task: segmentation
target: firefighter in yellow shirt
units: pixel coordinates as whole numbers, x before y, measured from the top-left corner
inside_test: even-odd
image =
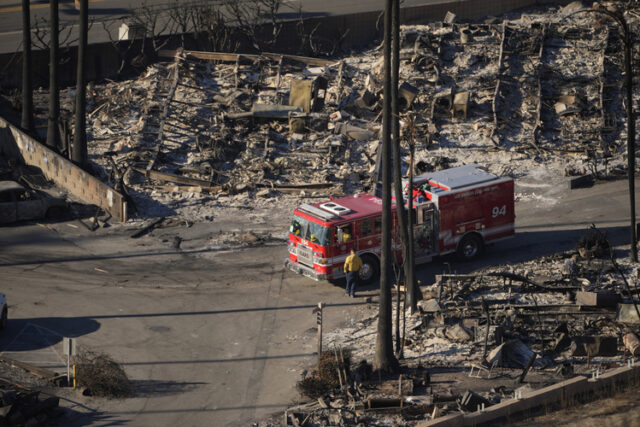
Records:
[[[356,253],[353,247],[350,251],[350,255],[346,258],[344,266],[344,271],[346,274],[346,293],[348,296],[355,297],[355,292],[357,285],[358,278],[363,265],[360,257]]]

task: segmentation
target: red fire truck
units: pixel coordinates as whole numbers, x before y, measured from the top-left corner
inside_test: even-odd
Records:
[[[429,262],[435,256],[456,252],[462,258],[468,260],[474,258],[482,251],[485,244],[514,235],[514,181],[508,177],[498,177],[474,165],[463,166],[417,176],[414,180],[414,188],[411,192],[405,187],[405,204],[410,193],[414,200],[413,212],[415,260],[416,264]],[[370,283],[379,277],[382,223],[381,213],[382,201],[379,197],[367,194],[358,194],[313,204],[304,204],[295,209],[289,231],[289,256],[285,263],[290,270],[317,280],[332,280],[344,276],[343,265],[350,249],[354,248],[362,259],[364,265],[360,276],[363,283]],[[394,259],[401,261],[401,247],[395,212],[395,202],[392,206],[393,229],[392,248]]]

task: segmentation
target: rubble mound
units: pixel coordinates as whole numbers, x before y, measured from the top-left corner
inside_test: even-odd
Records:
[[[284,216],[293,206],[336,195],[371,191],[378,175],[383,83],[382,50],[381,45],[330,60],[284,55],[259,57],[222,52],[163,51],[163,61],[151,65],[135,79],[94,84],[87,101],[87,146],[92,167],[102,179],[129,196],[129,208],[143,218],[178,215],[193,220],[210,221],[216,213],[242,214],[247,210],[267,212],[270,218]],[[623,101],[623,41],[615,26],[599,24],[597,14],[563,14],[555,5],[506,15],[484,22],[441,22],[401,27],[400,78],[400,119],[402,171],[409,169],[409,139],[415,146],[415,167],[418,174],[466,164],[482,164],[492,173],[517,177],[516,199],[553,204],[571,176],[604,179],[625,176],[626,117]],[[71,87],[60,92],[61,106],[71,121],[75,91]],[[48,98],[45,90],[34,92],[35,105],[44,111]],[[629,15],[629,25],[637,25],[638,16]]]
[[[119,398],[124,398],[130,396],[132,392],[132,388],[130,380],[121,366],[107,355],[86,350],[82,350],[75,358],[75,362],[77,366],[77,373],[78,385],[85,388],[91,395],[104,397]]]
[[[320,397],[342,385],[343,379],[349,376],[348,370],[350,365],[350,351],[341,350],[340,353],[328,351],[322,353],[318,365],[318,369],[313,371],[310,375],[304,378],[296,384],[298,389],[303,395],[314,399]]]
[[[47,426],[60,425],[56,420],[62,413],[58,410],[59,402],[59,398],[52,396],[41,400],[39,397],[39,392],[24,392],[11,390],[2,392],[2,399],[0,409],[0,425],[5,426]]]
[[[605,232],[603,232],[592,226],[580,239],[577,244],[576,250],[577,250],[582,258],[591,258],[595,257],[597,258],[608,257],[610,250],[610,245]]]

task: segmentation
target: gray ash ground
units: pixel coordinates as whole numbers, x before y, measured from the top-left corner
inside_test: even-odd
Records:
[[[12,365],[3,361],[0,361],[0,390],[22,390],[16,386],[16,384],[27,389],[36,390],[47,389],[52,387],[51,383],[39,377],[34,375],[23,369]]]

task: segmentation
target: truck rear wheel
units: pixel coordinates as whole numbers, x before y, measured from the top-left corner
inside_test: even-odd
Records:
[[[469,234],[465,236],[460,242],[457,249],[457,254],[460,259],[467,261],[469,261],[475,258],[481,254],[483,247],[483,243],[481,238],[476,234]]]
[[[380,269],[378,259],[372,255],[366,254],[361,257],[363,265],[361,270],[359,279],[362,284],[370,284],[379,278]]]

